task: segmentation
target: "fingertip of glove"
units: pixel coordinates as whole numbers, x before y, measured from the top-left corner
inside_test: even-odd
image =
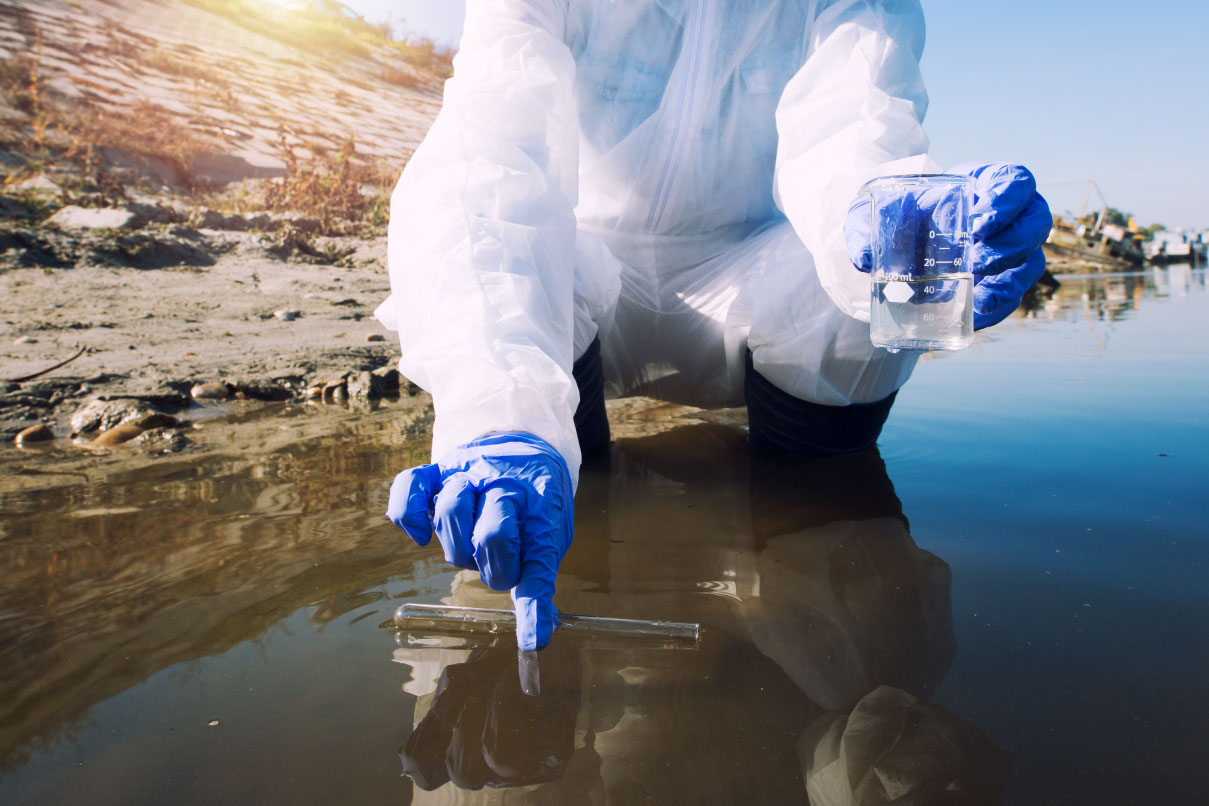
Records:
[[[423,524],[405,521],[401,523],[396,523],[408,536],[413,542],[422,547],[427,546],[431,541],[433,532],[431,522],[426,519]]]
[[[551,640],[556,614],[551,602],[544,603],[528,598],[517,598],[515,604],[518,648],[523,651],[535,651],[545,648]]]
[[[426,464],[407,469],[396,476],[391,485],[386,517],[420,546],[428,545],[432,536],[432,523],[429,511],[434,494],[441,486],[439,469],[436,465]]]

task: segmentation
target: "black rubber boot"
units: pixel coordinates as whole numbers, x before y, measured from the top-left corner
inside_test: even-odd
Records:
[[[574,421],[582,454],[585,458],[607,446],[610,439],[609,427],[604,402],[604,391],[603,370],[599,340],[597,337],[589,346],[585,352],[573,365],[573,376],[580,392],[580,401],[574,415]]]
[[[747,351],[745,359],[745,399],[748,411],[750,436],[753,447],[783,453],[807,455],[823,455],[855,452],[875,445],[897,393],[877,402],[844,406],[828,406],[799,399],[781,390],[754,370],[751,352]]]

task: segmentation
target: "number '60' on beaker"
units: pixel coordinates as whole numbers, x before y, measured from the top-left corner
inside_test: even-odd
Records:
[[[870,197],[872,246],[870,336],[874,345],[894,350],[952,350],[964,348],[972,342],[972,303],[973,275],[969,270],[967,253],[971,238],[972,180],[967,177],[939,174],[882,177],[866,183],[860,191]]]

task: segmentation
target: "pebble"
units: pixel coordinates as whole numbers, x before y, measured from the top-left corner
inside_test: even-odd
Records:
[[[384,335],[375,333],[373,334],[369,334],[365,337],[367,342],[384,342],[386,339]]]
[[[281,309],[274,312],[274,316],[280,320],[285,321],[292,321],[298,318],[301,313],[295,309]]]
[[[273,382],[259,379],[234,380],[232,384],[236,398],[243,399],[262,400],[269,401],[290,399],[293,395],[288,388]]]
[[[114,446],[126,442],[139,436],[144,432],[144,429],[132,424],[123,424],[114,427],[100,434],[91,444],[104,447]]]
[[[347,392],[350,397],[358,398],[377,399],[383,396],[383,383],[381,378],[368,371],[364,371],[350,377],[347,381]]]
[[[14,345],[29,344],[33,344],[39,342],[36,338],[29,336],[23,336],[16,339],[12,342]]]
[[[133,228],[137,222],[137,216],[130,211],[110,208],[83,208],[73,204],[60,209],[45,222],[67,230],[86,229],[110,229]]]
[[[62,192],[60,187],[43,174],[42,173],[22,181],[14,183],[10,186],[10,189],[22,192],[35,192],[56,195]]]
[[[319,399],[322,398],[324,392],[324,388],[320,386],[311,386],[306,389],[303,395],[304,399],[309,400]]]
[[[165,455],[178,452],[189,446],[192,442],[188,438],[176,431],[164,428],[159,428],[146,431],[135,440],[135,444],[139,445],[145,452],[155,455]]]
[[[387,394],[392,394],[399,391],[401,374],[393,367],[381,367],[372,371],[373,375],[380,379],[382,387],[382,391]]]
[[[347,398],[347,390],[346,381],[343,377],[323,382],[322,396],[324,400],[342,400]]]
[[[54,433],[52,428],[46,424],[38,424],[24,429],[17,434],[15,438],[15,444],[20,445],[34,442],[45,441],[54,439]]]
[[[212,382],[214,383],[206,383],[196,384],[191,388],[190,393],[191,397],[196,400],[209,399],[223,400],[229,397],[230,391],[225,383]]]
[[[71,427],[73,435],[96,431],[104,431],[123,423],[141,419],[155,412],[146,402],[130,399],[103,400],[95,399],[88,402],[74,413],[71,418]]]

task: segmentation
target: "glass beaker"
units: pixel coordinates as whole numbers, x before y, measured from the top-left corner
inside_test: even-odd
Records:
[[[872,287],[871,292],[870,336],[874,345],[893,350],[957,350],[972,343],[972,301],[973,275],[969,270],[968,249],[971,239],[972,178],[941,173],[881,177],[865,184],[860,191],[871,198]]]

